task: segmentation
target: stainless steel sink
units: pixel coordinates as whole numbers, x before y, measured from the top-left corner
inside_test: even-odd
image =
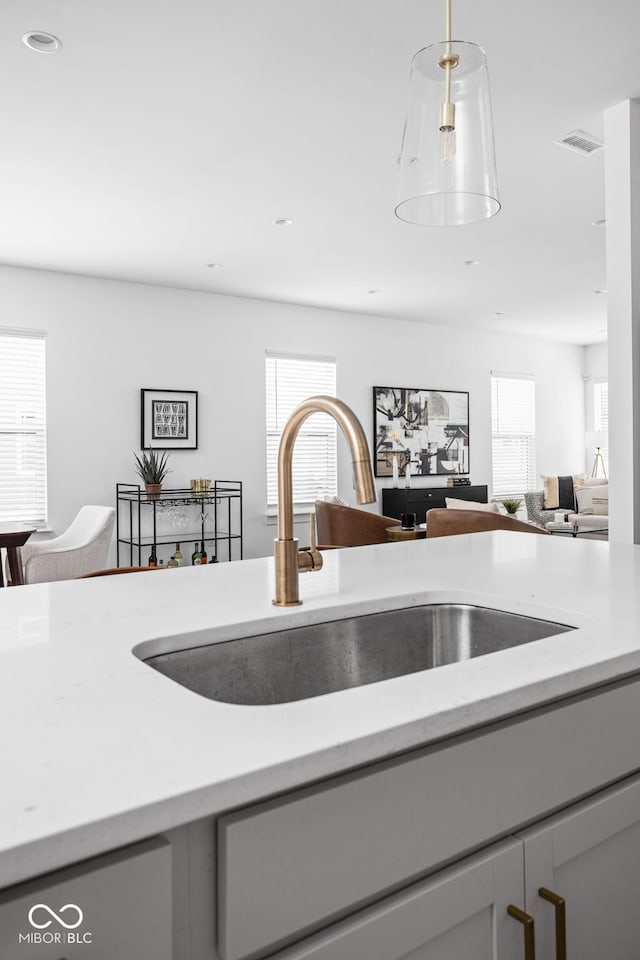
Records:
[[[567,625],[465,604],[432,604],[360,616],[190,648],[148,658],[145,662],[174,681],[207,698],[228,703],[248,705],[266,705],[296,701],[442,666],[500,651],[574,629]]]

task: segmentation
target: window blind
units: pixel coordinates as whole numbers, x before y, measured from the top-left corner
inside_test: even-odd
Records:
[[[39,527],[47,525],[46,451],[45,347],[44,333],[27,333],[0,330],[0,520],[22,522]]]
[[[266,355],[266,449],[267,471],[267,506],[272,509],[277,507],[277,457],[282,430],[290,414],[300,402],[314,395],[336,396],[336,361],[331,358],[270,354]],[[337,456],[336,423],[328,414],[314,413],[303,423],[296,441],[293,463],[293,500],[296,507],[309,508],[317,498],[337,495]]]
[[[594,382],[593,386],[594,396],[594,430],[608,432],[608,380],[600,380]],[[605,468],[608,473],[608,448],[602,447],[600,451],[602,455]]]
[[[492,440],[492,487],[494,499],[511,498],[522,498],[524,492],[535,489],[536,477],[535,454],[535,382],[533,378],[520,375],[495,374],[491,376]]]
[[[597,431],[608,431],[608,381],[596,381],[594,384],[594,429]]]

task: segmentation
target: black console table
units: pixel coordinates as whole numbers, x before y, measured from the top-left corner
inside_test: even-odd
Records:
[[[453,498],[484,503],[488,502],[488,485],[462,485],[451,487],[447,486],[404,488],[382,488],[382,512],[384,516],[400,519],[402,513],[415,513],[418,524],[425,522],[426,513],[429,509],[446,507],[445,498]]]

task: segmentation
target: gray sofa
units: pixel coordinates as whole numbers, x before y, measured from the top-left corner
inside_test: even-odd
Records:
[[[577,522],[580,530],[595,530],[599,531],[608,530],[608,515],[594,514],[591,498],[601,492],[608,499],[608,481],[589,479],[584,481],[584,485],[576,487],[578,506],[577,512],[566,511],[569,522]],[[546,523],[554,521],[557,509],[544,509],[544,490],[525,492],[524,496],[528,519],[539,526],[545,527]]]

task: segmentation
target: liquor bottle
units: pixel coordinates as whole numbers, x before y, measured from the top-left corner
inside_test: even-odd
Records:
[[[165,559],[161,558],[159,560],[159,567],[164,567],[164,560]]]
[[[198,542],[194,542],[194,550],[191,556],[191,561],[192,565],[201,565],[202,561],[201,552],[200,554]]]
[[[167,568],[177,568],[179,565],[177,560],[175,554],[171,556],[171,557],[167,563]]]
[[[203,540],[201,544],[201,563],[203,564],[207,564],[208,562],[208,557],[205,546],[205,541]]]
[[[151,548],[151,552],[149,557],[148,564],[149,567],[156,567],[158,564],[156,553],[155,543]]]
[[[174,552],[174,557],[177,562],[177,566],[181,566],[183,563],[183,556],[182,552],[180,548],[180,543],[176,543],[176,548]]]

